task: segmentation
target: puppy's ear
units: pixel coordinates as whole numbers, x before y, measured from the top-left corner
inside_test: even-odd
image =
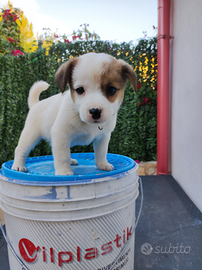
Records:
[[[137,92],[137,78],[136,74],[133,69],[132,66],[125,62],[125,61],[121,59],[117,60],[122,64],[122,76],[123,76],[125,80],[129,80],[135,92]]]
[[[78,58],[72,58],[74,59],[70,59],[66,62],[60,66],[55,75],[55,78],[58,85],[62,92],[62,94],[65,90],[68,83],[71,88],[72,84],[72,74],[73,70],[76,65]]]

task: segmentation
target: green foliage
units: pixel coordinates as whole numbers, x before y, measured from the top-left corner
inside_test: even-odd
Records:
[[[42,48],[30,54],[16,56],[8,55],[0,55],[0,164],[14,158],[14,150],[17,145],[28,111],[27,100],[30,88],[35,81],[40,80],[45,80],[51,85],[49,89],[41,94],[40,99],[46,98],[60,91],[55,81],[55,73],[62,62],[66,61],[70,58],[75,57],[88,52],[102,52],[107,53],[117,58],[123,59],[133,66],[136,71],[138,78],[138,93],[136,94],[129,83],[127,84],[124,101],[119,111],[116,128],[112,134],[109,146],[109,152],[129,156],[134,159],[144,160],[142,161],[156,160],[156,84],[157,62],[157,45],[156,38],[149,40],[140,40],[138,44],[135,48],[129,43],[117,44],[98,40],[85,42],[84,41],[69,44],[63,43],[54,44],[49,50],[49,55],[46,54],[46,50]],[[31,151],[30,156],[47,155],[52,153],[48,142],[42,141]],[[84,152],[93,151],[92,145],[84,147],[77,146],[72,149],[72,152]]]

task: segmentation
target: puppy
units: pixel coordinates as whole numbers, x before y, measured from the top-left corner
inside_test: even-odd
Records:
[[[18,145],[15,150],[15,157],[12,169],[18,171],[26,171],[25,164],[26,158],[30,151],[42,138],[51,142],[55,171],[55,175],[74,175],[70,165],[74,165],[78,164],[76,160],[71,159],[70,148],[75,145],[87,145],[93,142],[95,157],[95,163],[100,170],[109,171],[113,170],[113,165],[108,163],[106,157],[111,133],[114,129],[116,124],[117,113],[124,96],[124,91],[127,81],[129,79],[135,92],[137,82],[136,75],[131,66],[122,60],[117,60],[112,56],[102,53],[88,53],[77,58],[71,59],[61,65],[56,73],[55,78],[62,93],[57,94],[39,102],[39,97],[40,93],[48,88],[49,84],[43,81],[38,81],[31,87],[28,99],[29,111],[24,128],[21,134]],[[69,85],[70,90],[65,91],[67,85]]]

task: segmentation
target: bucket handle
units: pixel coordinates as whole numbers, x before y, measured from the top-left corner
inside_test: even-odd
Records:
[[[0,226],[4,237],[6,242],[14,256],[21,265],[22,266],[22,270],[29,270],[24,264],[20,258],[18,256],[12,246],[7,237],[2,224],[0,219]]]
[[[109,270],[113,270],[114,267],[121,256],[122,256],[129,244],[133,234],[134,233],[139,221],[140,215],[142,210],[143,200],[143,192],[142,181],[140,177],[139,176],[138,180],[140,184],[141,196],[141,200],[140,207],[136,221],[131,233],[131,236],[118,256]],[[5,231],[1,222],[1,219],[0,221],[0,226],[4,237],[6,242],[14,256],[21,265],[22,266],[22,270],[29,270],[26,266],[18,256],[13,248],[6,235]]]
[[[142,211],[143,201],[143,192],[142,179],[139,177],[138,176],[138,180],[140,184],[141,198],[140,206],[137,218],[135,224],[135,226],[133,230],[136,229],[137,226],[139,221],[140,216]]]

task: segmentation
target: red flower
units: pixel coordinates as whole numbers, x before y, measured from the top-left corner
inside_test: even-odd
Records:
[[[11,9],[8,9],[4,11],[3,17],[6,18],[9,16],[7,15],[11,15],[10,10]]]
[[[141,87],[141,83],[138,83],[138,91]]]
[[[68,39],[64,39],[65,42],[69,44],[71,43]]]
[[[14,14],[10,16],[14,17],[13,18],[14,23],[18,18],[19,20],[19,17],[15,14]]]
[[[141,106],[143,104],[141,102],[137,105]]]
[[[5,21],[7,21],[11,19],[15,22],[19,17],[18,18],[17,14],[14,14],[10,12],[10,9],[6,9],[8,10],[5,10],[3,15],[1,16],[3,17]]]
[[[12,50],[12,52],[14,56],[18,56],[20,53],[20,55],[24,55],[24,53],[19,50],[14,51],[16,50]]]
[[[59,36],[55,34],[54,35],[55,38],[59,38]]]
[[[8,15],[10,13],[10,9],[6,9],[4,12],[4,14]]]
[[[8,40],[9,41],[12,43],[13,42],[12,38],[9,37]]]
[[[79,34],[78,36],[73,36],[73,40],[76,40],[74,39],[79,38]]]
[[[140,162],[139,160],[135,160],[135,161],[138,165]]]
[[[150,104],[151,102],[152,101],[148,98],[147,97],[143,98],[144,103],[146,104]]]
[[[144,100],[142,101],[146,102],[150,99],[146,97],[142,99]]]

